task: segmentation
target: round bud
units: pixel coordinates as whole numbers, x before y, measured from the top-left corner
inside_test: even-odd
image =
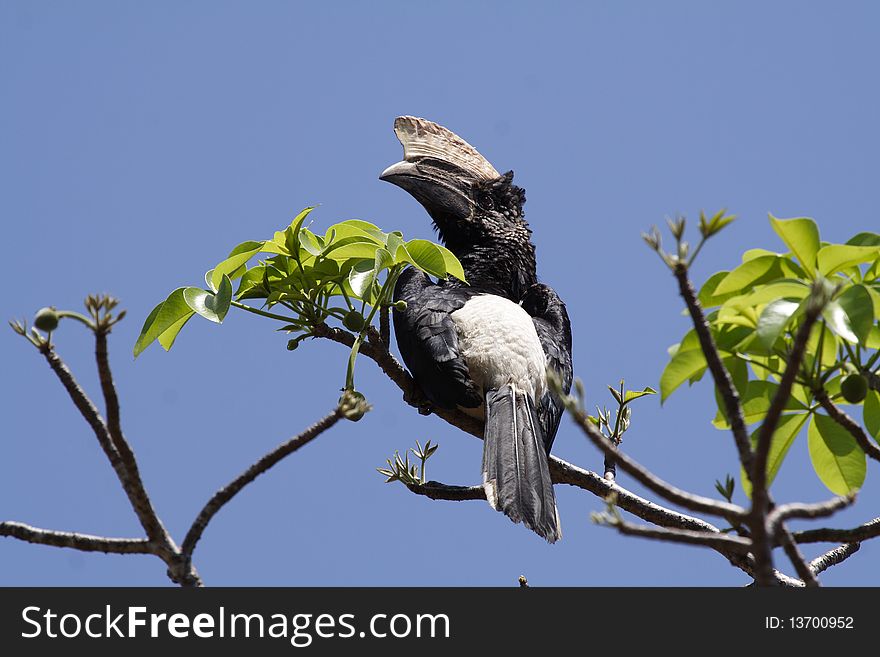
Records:
[[[287,347],[286,347],[288,351],[293,351],[297,349],[299,345],[299,341],[296,339],[290,339],[287,344]]]
[[[406,310],[407,308],[407,302],[403,300],[399,300],[394,303],[392,307],[396,310],[402,312]]]
[[[345,315],[343,319],[343,324],[348,330],[359,333],[365,327],[365,320],[362,314],[358,311],[352,310]]]
[[[34,318],[33,323],[36,328],[45,332],[49,332],[53,331],[57,328],[59,321],[59,317],[55,309],[48,307],[44,307],[37,311]]]
[[[845,400],[851,403],[859,403],[863,401],[867,394],[868,386],[867,379],[861,374],[849,374],[841,381],[841,392]]]

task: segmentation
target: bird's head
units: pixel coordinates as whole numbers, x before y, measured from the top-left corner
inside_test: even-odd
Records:
[[[404,149],[404,159],[389,167],[380,175],[380,179],[395,184],[410,193],[429,213],[443,241],[455,252],[481,242],[486,238],[496,238],[500,236],[519,237],[528,242],[530,233],[523,217],[522,206],[525,200],[524,190],[512,184],[513,173],[500,174],[476,149],[450,130],[430,121],[410,116],[402,116],[395,119],[394,130]]]

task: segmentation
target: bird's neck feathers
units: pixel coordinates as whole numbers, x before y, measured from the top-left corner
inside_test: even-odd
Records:
[[[513,173],[509,172],[499,178],[481,183],[475,191],[476,204],[473,215],[464,225],[458,223],[454,229],[443,229],[449,222],[435,220],[440,238],[462,263],[469,285],[495,292],[518,302],[529,287],[537,281],[535,248],[531,241],[531,230],[524,217],[525,191],[512,183]]]

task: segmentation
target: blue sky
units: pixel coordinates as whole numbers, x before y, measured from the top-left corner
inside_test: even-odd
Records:
[[[153,347],[134,362],[130,351],[148,311],[175,286],[194,284],[239,241],[270,237],[306,205],[317,204],[315,228],[348,218],[364,218],[411,237],[432,237],[428,219],[413,198],[376,177],[402,154],[391,127],[397,114],[425,115],[461,134],[526,188],[541,277],[567,300],[574,330],[575,367],[591,402],[606,402],[606,385],[625,377],[630,386],[657,386],[668,348],[688,328],[673,280],[638,235],[668,215],[727,207],[741,218],[703,251],[694,278],[735,265],[746,247],[781,248],[765,217],[814,216],[831,242],[877,227],[879,9],[869,2],[546,2],[4,2],[0,3],[0,202],[7,276],[0,304],[2,318],[29,316],[44,304],[77,309],[86,293],[105,290],[119,297],[130,315],[110,336],[124,423],[155,505],[178,541],[208,497],[256,458],[332,409],[344,378],[346,352],[335,344],[307,343],[293,354],[271,324],[233,311],[222,327],[193,321],[169,354]],[[221,512],[208,529],[194,559],[210,585],[513,585],[522,573],[535,585],[739,585],[747,580],[714,552],[626,538],[588,521],[602,501],[566,486],[556,487],[565,538],[553,547],[479,502],[433,502],[383,482],[374,468],[418,439],[440,442],[429,476],[454,484],[478,483],[481,442],[404,405],[396,388],[367,360],[358,365],[358,384],[376,407],[361,423],[340,425],[263,476]],[[37,353],[10,331],[0,335],[3,368],[0,455],[0,517],[50,528],[120,536],[139,536],[139,526],[94,439]],[[737,470],[732,439],[708,425],[715,409],[709,385],[678,391],[662,408],[655,398],[638,404],[624,449],[666,479],[699,493],[712,494],[714,480]],[[0,540],[0,585],[117,584],[165,585],[165,568],[156,558],[92,555],[28,545]],[[812,474],[804,436],[795,444],[773,487],[777,500],[819,501],[830,495]],[[57,334],[58,348],[90,393],[98,394],[88,335],[72,324]],[[878,585],[880,546],[866,545],[851,561],[826,573],[828,584]],[[601,469],[601,456],[564,420],[553,451],[588,469]],[[878,515],[880,475],[872,462],[861,499],[834,524],[854,525]]]

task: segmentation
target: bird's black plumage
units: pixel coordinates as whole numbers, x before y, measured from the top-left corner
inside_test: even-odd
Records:
[[[406,309],[393,314],[395,334],[403,360],[430,401],[443,409],[458,407],[485,417],[483,475],[489,503],[553,543],[561,534],[547,459],[564,407],[545,387],[544,368],[557,370],[567,393],[572,380],[571,331],[565,305],[551,287],[537,282],[535,250],[523,211],[525,192],[513,183],[513,172],[501,175],[469,145],[439,125],[403,116],[394,125],[405,151],[404,161],[388,168],[381,178],[408,190],[428,211],[443,242],[462,262],[467,284],[452,278],[435,282],[418,270],[408,269],[399,277],[393,298],[407,302]],[[487,296],[498,300],[472,308],[490,308],[486,323],[465,307]],[[540,378],[533,367],[514,367],[510,363],[533,365],[531,346],[541,355]],[[486,349],[489,353],[474,354],[474,349]],[[470,363],[464,347],[470,344]]]
[[[529,288],[520,304],[532,318],[540,341],[547,359],[547,367],[557,372],[566,393],[570,390],[573,375],[572,360],[572,338],[569,318],[565,305],[555,291],[545,284],[537,283]],[[548,390],[540,401],[538,408],[538,419],[543,431],[546,450],[549,454],[557,432],[564,406],[557,397]]]

